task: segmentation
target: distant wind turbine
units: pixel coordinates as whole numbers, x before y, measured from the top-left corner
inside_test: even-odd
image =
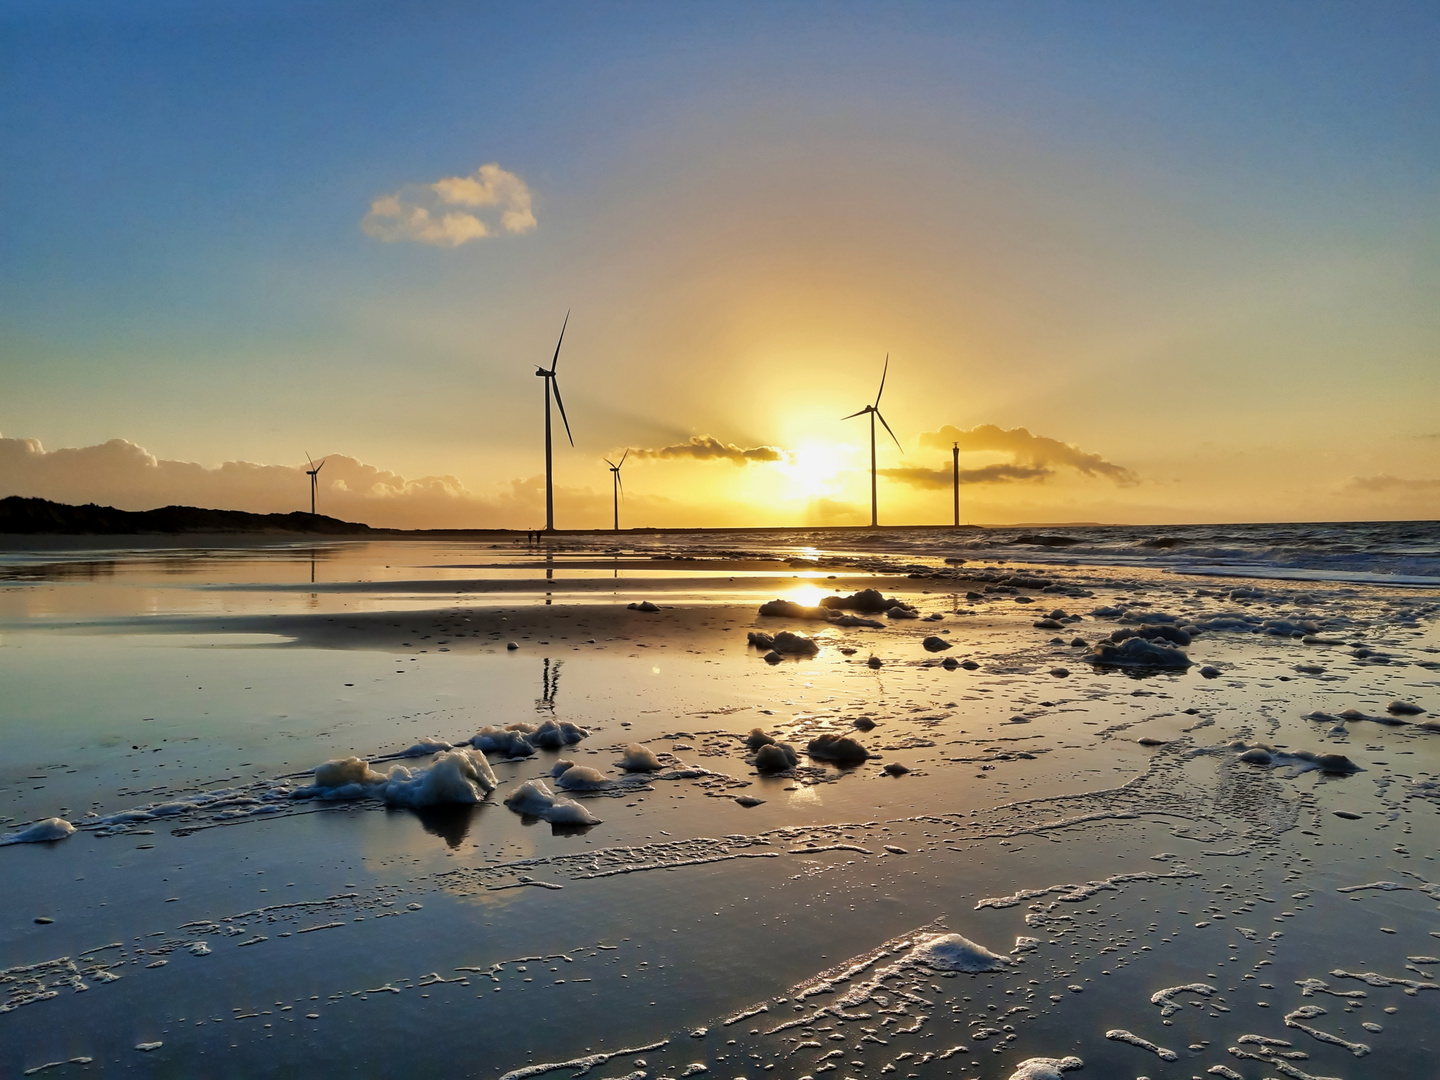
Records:
[[[952,448],[952,466],[954,510],[954,526],[958,527],[960,523],[959,494],[960,483],[959,478],[958,455],[958,440]]]
[[[619,464],[614,463],[607,459],[603,459],[612,472],[613,479],[612,492],[614,503],[614,530],[619,532],[618,515],[618,500],[623,490],[623,484],[620,477],[620,470],[628,455],[628,447]]]
[[[849,419],[870,413],[871,486],[872,518],[870,523],[872,527],[878,526],[878,510],[876,476],[876,452],[875,421],[877,417],[903,454],[903,449],[893,431],[880,413],[878,407],[888,372],[888,353],[887,353],[880,386],[874,403],[842,419]]]
[[[535,375],[545,379],[545,446],[546,468],[546,522],[545,531],[550,532],[554,531],[553,507],[553,481],[550,402],[552,389],[570,442],[573,448],[573,437],[570,432],[555,374],[555,370],[565,329],[568,324],[568,310],[549,370],[537,365]]]
[[[318,473],[327,459],[322,459],[321,463],[316,465],[307,453],[307,460],[312,467],[305,472],[310,477],[311,500],[311,513],[313,517],[316,513],[316,499],[317,481]]]

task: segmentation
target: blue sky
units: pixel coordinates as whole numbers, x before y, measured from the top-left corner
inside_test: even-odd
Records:
[[[574,309],[561,375],[578,442],[556,469],[578,525],[610,481],[598,457],[623,446],[657,446],[697,435],[837,457],[860,438],[833,420],[861,405],[885,351],[894,355],[888,415],[908,433],[906,454],[881,464],[934,466],[914,437],[943,425],[1025,427],[1120,462],[1143,480],[1125,489],[1062,473],[1040,483],[977,486],[974,505],[993,519],[1185,520],[1266,517],[1434,516],[1440,496],[1437,335],[1438,8],[1430,3],[960,3],[944,4],[0,4],[0,434],[57,449],[126,438],[166,461],[292,464],[303,452],[343,454],[406,477],[451,476],[468,494],[466,525],[540,471],[536,363],[548,355],[565,310]],[[756,501],[820,502],[837,522],[861,499],[867,480],[859,457],[824,476],[678,460],[646,465],[630,484],[656,522],[738,521]],[[533,197],[536,228],[449,247],[376,240],[359,226],[376,197],[474,172],[490,162],[519,177]],[[898,521],[944,516],[928,493],[898,483],[888,496]]]

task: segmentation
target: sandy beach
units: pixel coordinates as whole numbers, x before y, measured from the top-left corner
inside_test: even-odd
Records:
[[[322,1052],[328,1075],[622,1076],[759,1075],[1058,1076],[1078,1059],[1095,1076],[1428,1076],[1436,1004],[1437,797],[1435,590],[1183,575],[1161,568],[968,559],[799,544],[684,555],[662,539],[530,550],[510,544],[399,541],[10,555],[2,596],[6,758],[0,782],[8,838],[53,816],[76,826],[72,836],[6,845],[0,1070],[163,1075],[301,1075]],[[469,803],[424,780],[456,746],[480,755],[482,728],[578,728],[577,742],[484,752],[495,788]],[[316,766],[356,756],[379,778],[358,790],[316,789]],[[815,605],[867,588],[907,606],[859,613]],[[770,656],[748,634],[809,636],[817,653]],[[1184,655],[1183,667],[1130,662],[1124,640]],[[590,786],[563,789],[558,760],[597,770]],[[767,738],[797,751],[776,770],[757,757]],[[864,758],[837,762],[823,735],[855,740]],[[531,780],[556,799],[505,805]],[[655,756],[650,770],[624,770],[637,743]],[[799,606],[800,615],[759,615],[776,598]]]

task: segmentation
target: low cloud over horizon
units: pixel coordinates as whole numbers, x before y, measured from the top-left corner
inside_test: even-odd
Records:
[[[686,442],[659,448],[627,448],[631,456],[642,459],[669,459],[724,460],[740,466],[755,462],[779,462],[788,459],[788,453],[781,448],[770,446],[743,448],[735,444],[726,443],[709,435],[693,436]]]
[[[1340,489],[1344,494],[1367,495],[1381,495],[1407,492],[1419,494],[1435,493],[1440,495],[1440,478],[1431,479],[1402,478],[1389,474],[1381,474],[1372,476],[1351,476]]]
[[[517,236],[537,228],[531,191],[523,179],[493,162],[484,164],[473,175],[443,178],[432,183],[405,184],[395,192],[375,198],[360,227],[368,235],[385,242],[409,241],[442,247],[454,247],[495,234],[496,228]],[[482,217],[481,208],[488,210]]]
[[[1033,434],[1023,427],[1007,429],[988,424],[965,430],[947,424],[934,432],[924,432],[918,437],[921,446],[950,450],[956,445],[964,453],[987,452],[1008,454],[1012,462],[961,471],[961,483],[984,483],[1022,481],[1042,481],[1064,467],[1088,476],[1108,479],[1121,486],[1133,486],[1141,481],[1130,469],[1106,460],[1102,456],[1052,438]],[[952,483],[951,469],[910,468],[881,471],[896,480],[922,487],[940,487]]]
[[[1019,465],[1002,463],[973,469],[959,469],[959,481],[961,485],[1015,481],[1042,480],[1053,474],[1053,470],[1040,465]],[[954,481],[953,468],[902,467],[878,470],[878,475],[919,488],[950,488]]]
[[[231,460],[211,469],[198,463],[161,459],[129,440],[113,439],[103,444],[46,451],[38,440],[0,437],[0,496],[19,495],[75,504],[98,503],[128,510],[146,510],[172,504],[282,514],[309,508],[309,482],[304,465],[266,465]],[[446,475],[409,479],[342,454],[330,454],[319,476],[318,512],[332,517],[390,528],[531,528],[544,521],[544,476],[513,479],[489,496],[471,492],[457,477]],[[609,512],[611,492],[580,488],[556,488],[569,513],[592,518]],[[661,496],[632,499],[634,510],[655,509],[669,502]]]

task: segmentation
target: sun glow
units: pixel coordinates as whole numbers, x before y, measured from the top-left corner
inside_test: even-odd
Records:
[[[831,594],[836,590],[812,581],[796,583],[784,591],[783,598],[808,607],[817,606],[822,598]]]
[[[787,462],[779,466],[789,484],[793,497],[806,498],[833,497],[841,494],[843,487],[841,476],[846,470],[847,449],[828,443],[806,443],[795,449]]]

